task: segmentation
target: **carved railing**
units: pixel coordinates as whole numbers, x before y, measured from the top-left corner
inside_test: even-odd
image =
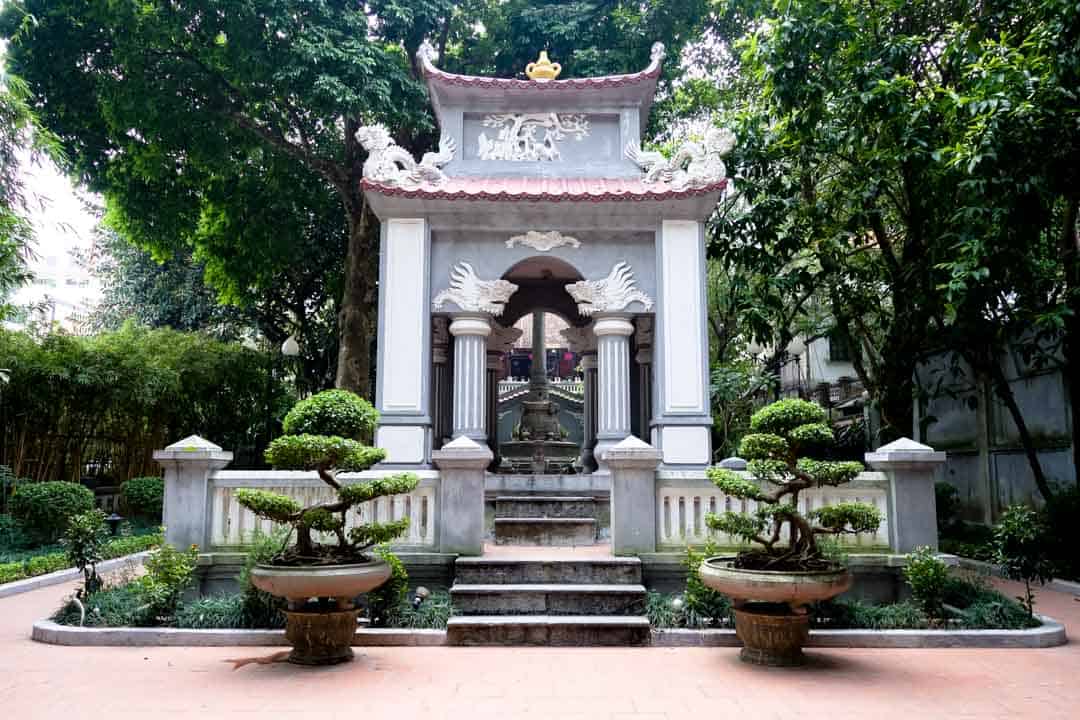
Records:
[[[705,524],[705,515],[730,510],[743,513],[754,513],[758,507],[756,502],[727,496],[708,480],[665,478],[657,482],[657,545],[659,550],[668,550],[691,545],[702,545],[711,540],[721,546],[735,546],[741,543],[740,539],[710,531]],[[853,548],[887,548],[889,544],[886,499],[888,480],[881,472],[862,472],[851,483],[838,487],[815,488],[802,491],[799,496],[799,510],[805,513],[822,506],[848,501],[858,501],[874,505],[881,513],[883,520],[876,534],[846,535],[839,536],[842,543]]]
[[[548,386],[550,391],[561,393],[580,400],[584,394],[584,384],[583,380],[565,379],[550,380]],[[519,393],[527,391],[529,386],[529,380],[520,380],[508,379],[499,381],[497,390],[499,402],[503,401]]]
[[[223,471],[214,472],[210,477],[211,546],[216,547],[230,547],[244,545],[255,531],[269,533],[275,524],[256,516],[237,502],[235,495],[237,488],[255,488],[280,493],[293,498],[305,506],[334,500],[334,491],[319,479],[315,472],[279,471]],[[412,493],[378,498],[349,511],[346,516],[347,527],[374,521],[383,522],[408,517],[410,521],[408,533],[394,542],[393,547],[410,548],[435,548],[436,541],[438,481],[435,474],[422,474],[420,483]],[[337,478],[345,484],[387,473],[370,472],[359,475],[343,473]]]

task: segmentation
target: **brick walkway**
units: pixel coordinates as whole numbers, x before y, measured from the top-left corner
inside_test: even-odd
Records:
[[[812,666],[802,670],[767,670],[741,665],[735,649],[614,648],[372,648],[351,664],[327,669],[298,668],[285,664],[248,666],[234,672],[224,659],[262,655],[274,650],[213,648],[75,648],[40,645],[28,640],[31,621],[49,613],[72,586],[59,586],[0,600],[0,711],[5,718],[37,718],[145,720],[156,718],[280,718],[432,720],[470,718],[557,720],[659,719],[692,718],[764,720],[792,717],[873,720],[925,718],[1034,718],[1050,720],[1080,718],[1080,644],[1045,650],[811,650]],[[1041,592],[1040,609],[1066,622],[1071,638],[1080,638],[1080,603],[1065,594]]]

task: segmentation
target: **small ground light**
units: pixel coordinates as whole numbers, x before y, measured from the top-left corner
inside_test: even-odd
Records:
[[[670,606],[673,610],[678,611],[682,610],[684,606],[684,599],[680,596],[675,596],[670,602]]]
[[[114,511],[108,516],[105,519],[109,526],[111,536],[117,536],[120,523],[125,519]]]
[[[425,587],[421,586],[416,589],[412,603],[413,609],[418,610],[422,603],[430,596],[430,591]]]

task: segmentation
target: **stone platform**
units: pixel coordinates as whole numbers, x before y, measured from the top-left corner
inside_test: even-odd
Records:
[[[494,527],[496,545],[578,546],[595,544],[597,535],[596,508],[594,498],[585,496],[559,496],[522,495],[518,496],[497,496],[496,501]]]

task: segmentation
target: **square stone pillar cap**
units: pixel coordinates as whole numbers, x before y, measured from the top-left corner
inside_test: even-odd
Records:
[[[606,451],[601,459],[614,469],[655,469],[661,462],[664,453],[635,436],[631,435],[626,438]]]
[[[946,453],[939,451],[908,438],[901,438],[881,447],[876,451],[865,454],[865,461],[875,469],[880,470],[905,466],[914,466],[931,469],[936,465],[946,462]]]
[[[192,435],[153,453],[153,458],[158,461],[218,461],[226,463],[233,461],[233,453],[229,451],[223,451],[221,447],[207,440],[196,435]]]
[[[433,462],[441,469],[484,469],[495,457],[490,449],[465,436],[461,435],[432,453]]]

